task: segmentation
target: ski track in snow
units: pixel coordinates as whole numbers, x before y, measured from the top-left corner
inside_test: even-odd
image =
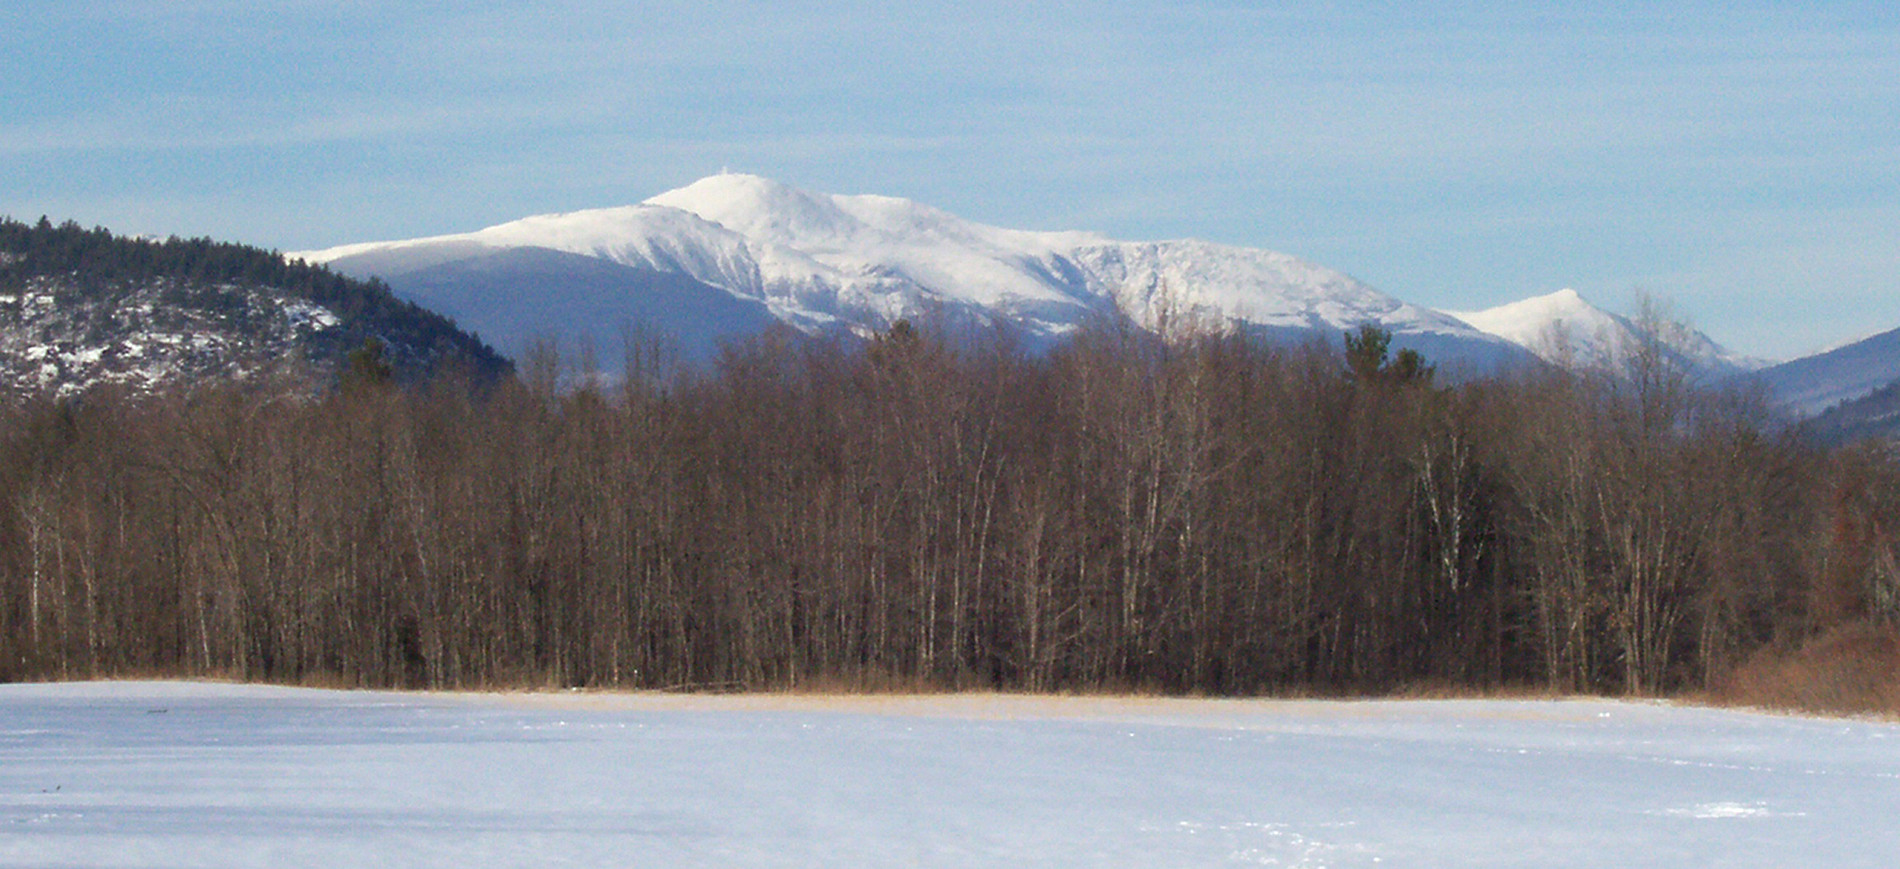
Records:
[[[1209,866],[1891,866],[1900,855],[1900,726],[1609,701],[1222,701],[997,696],[853,697],[343,692],[195,683],[0,685],[0,866],[101,867],[218,866],[1146,867]]]

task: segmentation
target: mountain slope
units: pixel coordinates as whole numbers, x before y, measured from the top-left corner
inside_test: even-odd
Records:
[[[1782,404],[1803,415],[1818,414],[1838,404],[1860,398],[1900,379],[1900,329],[1885,332],[1820,353],[1763,369],[1754,375]]]
[[[286,261],[275,253],[202,239],[153,241],[117,237],[102,229],[85,230],[70,222],[56,227],[43,219],[36,227],[0,219],[0,391],[73,393],[104,384],[120,384],[135,390],[211,377],[248,377],[300,358],[321,373],[336,371],[348,355],[373,337],[383,344],[385,360],[398,378],[416,380],[450,364],[490,378],[509,370],[508,362],[443,317],[393,297],[387,288]]]
[[[1711,382],[1761,367],[1766,363],[1727,350],[1699,331],[1669,324],[1648,327],[1593,305],[1574,290],[1567,289],[1475,312],[1446,312],[1481,330],[1517,344],[1553,364],[1573,369],[1607,372],[1625,371],[1635,354],[1653,339],[1668,361],[1702,381]]]
[[[512,305],[502,298],[503,284],[490,279],[485,291],[494,312],[543,310],[554,320],[579,325],[613,315],[699,336],[700,343],[748,334],[758,323],[738,311],[761,311],[806,332],[850,331],[864,335],[899,318],[933,314],[974,321],[1012,324],[1035,346],[1056,341],[1093,317],[1122,312],[1139,322],[1154,322],[1165,312],[1185,312],[1280,340],[1338,340],[1343,332],[1370,321],[1393,330],[1396,345],[1414,347],[1435,357],[1485,367],[1530,358],[1520,348],[1445,315],[1399,301],[1338,272],[1279,253],[1193,241],[1123,242],[1084,232],[1037,232],[986,226],[901,198],[810,193],[753,175],[721,174],[653,197],[638,205],[531,217],[460,235],[354,245],[296,255],[350,274],[379,276],[413,299],[457,294],[441,267],[523,248],[539,248],[610,262],[641,274],[684,277],[749,304],[728,316],[707,316],[692,331],[650,319],[652,306],[632,298],[642,290],[627,283],[624,309],[609,310],[612,294],[590,287],[575,260],[576,278],[517,285]]]
[[[1823,442],[1837,444],[1863,440],[1900,440],[1900,378],[1858,397],[1851,398],[1826,408],[1804,422],[1804,428]]]
[[[761,303],[735,296],[679,273],[629,267],[609,260],[537,247],[485,250],[478,256],[441,263],[403,274],[404,293],[420,304],[451,317],[503,348],[524,348],[537,340],[584,339],[596,352],[616,358],[627,336],[622,330],[641,324],[665,323],[676,345],[691,352],[713,347],[720,338],[762,331],[777,321]],[[536,294],[561,299],[560,305],[519,305],[522,287],[531,287]]]

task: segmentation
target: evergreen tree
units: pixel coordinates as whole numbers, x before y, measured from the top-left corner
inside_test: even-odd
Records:
[[[372,389],[385,387],[393,382],[394,370],[388,358],[387,345],[379,338],[371,335],[360,347],[348,353],[346,366],[341,376],[341,383],[346,390]]]

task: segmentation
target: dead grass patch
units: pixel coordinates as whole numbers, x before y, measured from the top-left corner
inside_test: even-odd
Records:
[[[1710,703],[1827,714],[1900,716],[1900,631],[1889,625],[1859,622],[1827,630],[1795,648],[1766,649],[1711,684],[1707,698]]]

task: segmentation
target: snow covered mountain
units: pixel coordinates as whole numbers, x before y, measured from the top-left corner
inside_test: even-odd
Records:
[[[1579,370],[1617,372],[1625,369],[1636,351],[1646,344],[1648,330],[1628,318],[1600,309],[1569,288],[1480,311],[1447,312],[1476,328],[1519,345],[1552,364]],[[1699,331],[1665,324],[1655,338],[1671,361],[1705,383],[1763,367],[1766,362],[1729,351]]]
[[[1776,364],[1728,351],[1698,331],[1672,328],[1660,337],[1666,353],[1700,382],[1759,385],[1771,401],[1796,418],[1808,418],[1807,428],[1825,440],[1839,442],[1871,437],[1900,436],[1900,329],[1885,332],[1812,355]],[[1520,345],[1552,364],[1580,370],[1611,372],[1625,370],[1631,350],[1643,344],[1643,329],[1635,322],[1592,305],[1573,290],[1564,290],[1476,312],[1449,312],[1477,328]]]
[[[1344,331],[1372,322],[1393,331],[1396,346],[1416,348],[1430,359],[1485,368],[1530,358],[1518,346],[1438,312],[1397,300],[1343,274],[1281,253],[1194,241],[1124,242],[1085,232],[1032,232],[981,225],[912,201],[884,196],[815,194],[752,175],[719,174],[630,206],[530,217],[469,233],[347,246],[290,254],[352,275],[381,277],[402,295],[447,314],[510,351],[534,337],[588,338],[606,360],[618,352],[623,324],[638,323],[677,334],[689,355],[706,356],[718,341],[743,336],[775,320],[809,333],[875,331],[900,318],[933,315],[979,323],[1011,323],[1033,345],[1047,346],[1090,319],[1119,310],[1145,325],[1182,312],[1284,341],[1338,340]]]

